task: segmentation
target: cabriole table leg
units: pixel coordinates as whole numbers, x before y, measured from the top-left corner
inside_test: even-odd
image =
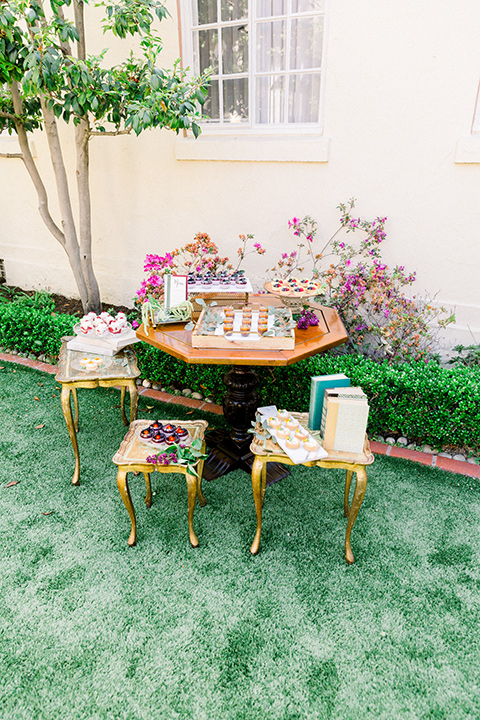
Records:
[[[266,472],[265,463],[257,456],[256,456],[253,463],[252,470],[252,485],[257,521],[256,533],[251,548],[251,553],[255,555],[258,553],[260,541],[262,520],[262,511],[264,495],[263,481],[263,475],[266,479]]]
[[[79,451],[75,428],[75,424],[73,419],[70,398],[70,394],[72,390],[69,385],[62,385],[61,396],[61,403],[64,416],[71,441],[75,457],[75,469],[72,482],[75,486],[79,484],[80,465]],[[78,418],[78,407],[76,417]],[[75,393],[74,397],[75,399],[76,392],[74,388]]]
[[[197,494],[197,477],[186,472],[186,477],[188,492],[188,529],[190,542],[193,548],[198,548],[199,542],[193,528],[193,518]]]
[[[136,543],[136,521],[135,514],[129,490],[127,476],[128,472],[125,468],[119,467],[117,475],[117,485],[123,501],[131,520],[131,531],[128,540],[129,546],[134,546]]]
[[[355,490],[348,519],[345,541],[345,552],[346,562],[349,564],[353,564],[354,558],[351,548],[350,541],[351,532],[360,508],[365,494],[367,482],[367,473],[365,467],[359,467],[356,472],[356,481]]]

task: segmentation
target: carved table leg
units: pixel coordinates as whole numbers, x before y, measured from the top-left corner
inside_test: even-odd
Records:
[[[144,478],[145,478],[146,488],[146,492],[145,503],[148,508],[150,508],[152,504],[152,495],[151,486],[150,473],[146,472],[143,472]]]
[[[348,519],[345,541],[345,552],[346,562],[351,565],[354,561],[354,557],[350,545],[350,535],[365,494],[367,482],[367,473],[365,467],[360,467],[356,473],[356,481],[355,490]]]
[[[186,472],[186,477],[188,492],[188,529],[190,542],[193,548],[198,548],[199,542],[193,528],[193,518],[197,493],[197,477]]]
[[[349,496],[352,478],[353,476],[353,470],[347,470],[346,473],[345,491],[344,496],[344,517],[348,518],[350,513]]]
[[[204,465],[205,460],[203,459],[198,463],[197,470],[198,474],[197,483],[197,492],[200,506],[203,507],[206,505],[206,500],[203,494],[202,489],[202,480]],[[205,443],[203,442],[201,450],[202,453],[205,453]]]
[[[136,543],[136,520],[127,480],[128,471],[123,469],[122,467],[119,467],[117,475],[117,485],[122,499],[131,519],[131,531],[128,540],[129,546],[134,546]]]
[[[129,425],[125,412],[125,401],[126,389],[125,385],[121,385],[121,410],[122,420],[125,426]]]
[[[264,497],[263,478],[263,474],[266,478],[266,470],[265,465],[259,457],[255,457],[252,468],[252,485],[257,521],[256,533],[250,550],[253,555],[258,554],[261,532],[263,499],[262,494]]]
[[[74,424],[76,432],[80,431],[79,430],[79,409],[78,402],[77,389],[74,387],[72,387],[71,390],[73,398],[74,404]]]
[[[132,380],[128,385],[130,396],[130,423],[137,419],[138,405],[138,392],[135,380]]]
[[[248,431],[252,427],[251,423],[255,417],[255,412],[258,406],[258,396],[256,390],[258,382],[258,377],[252,367],[236,365],[223,377],[227,390],[223,404],[224,416],[231,426],[230,431],[216,430],[207,433],[207,443],[210,448],[210,453],[206,461],[204,477],[208,480],[212,480],[238,468],[242,469],[250,474],[253,462],[253,456],[249,448],[253,437]],[[268,469],[268,485],[289,475],[289,471],[283,466],[277,463],[270,463]]]
[[[254,418],[256,409],[258,405],[258,395],[256,390],[259,380],[255,371],[249,366],[234,366],[224,377],[224,382],[227,388],[227,392],[223,404],[224,415],[231,426],[230,437],[236,444],[241,445],[251,441],[251,435],[247,432],[251,427],[251,422]]]
[[[61,396],[61,402],[62,408],[75,457],[75,469],[73,479],[72,481],[74,485],[79,485],[80,463],[79,452],[74,422],[73,420],[70,399],[71,388],[67,385],[62,385]]]

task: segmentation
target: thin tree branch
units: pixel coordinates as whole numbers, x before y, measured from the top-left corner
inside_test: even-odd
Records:
[[[0,117],[2,117],[13,121],[14,122],[20,122],[20,120],[16,115],[9,113],[5,111],[0,110]]]
[[[106,132],[91,130],[89,131],[89,135],[92,136],[116,136],[130,134],[132,130],[130,129],[124,129],[126,130],[110,131],[104,131]]]
[[[37,192],[40,215],[45,224],[57,241],[65,248],[65,237],[63,233],[54,221],[50,214],[48,206],[48,198],[46,190],[31,153],[27,134],[22,123],[18,119],[15,121],[18,140],[22,152],[21,157],[30,176]],[[10,91],[16,113],[21,116],[23,112],[23,104],[17,82],[14,81],[10,87]]]

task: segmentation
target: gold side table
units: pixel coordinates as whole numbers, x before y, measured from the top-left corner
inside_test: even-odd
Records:
[[[318,467],[330,469],[346,469],[346,477],[344,499],[344,516],[348,519],[345,540],[345,556],[347,564],[352,564],[354,560],[350,542],[351,532],[363,500],[367,483],[367,474],[366,467],[375,461],[366,435],[363,453],[359,454],[331,451],[327,457],[320,460],[308,461],[301,464],[307,467]],[[259,550],[262,522],[262,512],[266,489],[267,473],[267,463],[274,462],[289,465],[295,465],[278,445],[267,439],[265,448],[256,437],[251,445],[251,452],[255,455],[252,470],[252,485],[257,521],[256,533],[251,548],[251,553],[255,555]],[[292,413],[303,427],[307,428],[308,418],[308,413]],[[357,474],[354,495],[350,506],[349,497],[353,473]],[[261,432],[261,426],[257,424],[257,432]],[[315,437],[319,433],[312,433]]]
[[[151,508],[152,500],[150,473],[156,471],[162,473],[174,473],[185,474],[188,492],[188,523],[189,539],[193,548],[198,547],[199,542],[193,528],[193,518],[196,499],[198,495],[200,505],[204,506],[206,501],[203,495],[201,486],[204,460],[198,462],[196,468],[199,477],[189,473],[186,467],[179,465],[158,465],[147,462],[146,457],[162,451],[145,444],[139,437],[139,432],[150,425],[151,420],[138,420],[132,423],[118,451],[113,458],[113,463],[118,466],[117,477],[117,485],[121,496],[131,520],[131,530],[128,540],[128,544],[133,547],[136,543],[136,519],[128,484],[128,472],[143,473],[146,485],[145,505]],[[204,435],[208,424],[205,420],[189,421],[169,420],[164,421],[187,428],[193,439],[201,439],[202,443],[201,452],[205,454],[205,446]]]
[[[80,459],[76,433],[79,429],[79,420],[77,388],[88,388],[121,386],[121,412],[124,425],[129,425],[125,412],[125,395],[128,387],[130,398],[130,423],[137,418],[138,394],[136,380],[140,374],[133,349],[127,347],[114,356],[107,356],[94,353],[86,353],[67,349],[66,344],[72,338],[64,337],[59,355],[58,370],[55,379],[62,385],[61,396],[62,408],[75,456],[75,469],[72,481],[74,485],[79,485],[80,468]],[[80,361],[87,356],[93,356],[102,358],[103,364],[93,371],[88,371],[81,367]],[[74,404],[74,416],[72,415],[71,396]]]

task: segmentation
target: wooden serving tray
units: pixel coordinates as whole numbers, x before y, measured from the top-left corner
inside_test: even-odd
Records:
[[[243,336],[238,332],[234,332],[227,336],[223,334],[213,335],[202,335],[201,332],[206,310],[204,309],[201,314],[195,327],[192,332],[192,346],[196,348],[207,348],[244,350],[264,350],[268,349],[285,350],[293,350],[295,347],[295,333],[294,328],[290,330],[288,335],[283,337],[261,336],[257,334],[257,325],[258,313],[253,309],[252,316],[252,332],[247,336]],[[236,317],[242,315],[241,311],[236,311]],[[216,311],[222,311],[217,306]]]

